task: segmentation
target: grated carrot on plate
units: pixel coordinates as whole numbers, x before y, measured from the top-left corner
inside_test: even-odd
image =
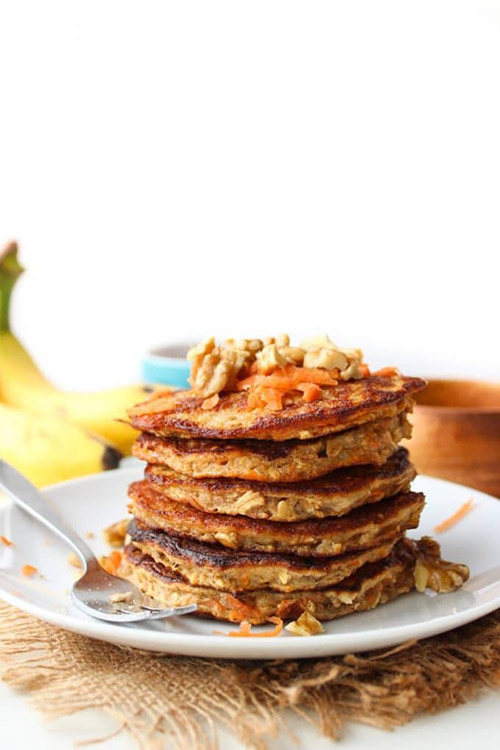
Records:
[[[434,527],[434,531],[437,533],[441,533],[447,530],[461,520],[475,507],[472,499],[470,499],[462,504],[458,510],[448,518],[443,521]]]
[[[26,564],[20,569],[21,574],[25,576],[30,577],[37,573],[38,569],[32,565]]]
[[[230,637],[250,637],[254,638],[273,637],[279,636],[283,628],[283,620],[278,617],[271,617],[267,620],[275,625],[275,629],[272,631],[268,631],[256,633],[251,632],[252,626],[249,622],[245,620],[240,623],[240,629],[237,631],[230,631],[225,634],[220,631],[214,631],[214,634],[222,635],[226,635]]]
[[[13,547],[15,546],[13,542],[6,537],[2,535],[0,535],[0,541],[4,546],[9,547]]]

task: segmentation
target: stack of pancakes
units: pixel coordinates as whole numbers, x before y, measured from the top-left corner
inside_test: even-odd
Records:
[[[408,417],[413,405],[412,395],[426,385],[421,379],[403,377],[397,371],[339,383],[335,388],[326,389],[323,398],[306,404],[297,392],[281,410],[247,409],[245,392],[222,392],[215,408],[205,409],[203,400],[192,391],[161,393],[130,411],[131,423],[142,432],[134,447],[134,455],[148,462],[144,479],[130,485],[130,509],[134,519],[128,527],[129,541],[125,549],[122,570],[140,589],[166,606],[196,603],[200,614],[234,622],[264,623],[269,617],[294,618],[306,611],[322,621],[353,612],[370,609],[412,589],[419,545],[405,537],[406,530],[417,528],[425,497],[409,490],[415,472],[406,450],[397,444],[412,433]]]

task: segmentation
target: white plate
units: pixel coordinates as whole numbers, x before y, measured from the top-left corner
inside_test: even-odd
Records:
[[[473,497],[476,507],[466,518],[439,537],[445,558],[467,563],[471,570],[471,578],[461,590],[440,596],[428,596],[413,592],[370,612],[356,614],[325,624],[325,634],[303,639],[284,632],[280,637],[267,639],[231,638],[214,634],[214,630],[227,631],[237,626],[187,616],[154,623],[134,625],[109,624],[86,616],[71,606],[68,592],[74,580],[75,570],[67,562],[68,548],[42,526],[7,501],[0,506],[0,533],[15,542],[15,547],[9,548],[0,543],[0,595],[11,604],[41,619],[72,631],[114,643],[156,651],[211,657],[242,658],[307,658],[396,645],[410,638],[427,637],[469,622],[500,607],[500,568],[498,556],[498,533],[500,529],[500,501],[475,490],[428,477],[418,477],[412,488],[426,493],[427,503],[418,532],[411,533],[415,537],[432,533],[435,525],[452,514],[465,501]],[[116,470],[56,485],[44,491],[52,506],[83,536],[92,531],[95,536],[89,543],[99,555],[109,551],[101,540],[100,530],[125,515],[127,485],[142,475],[142,467],[137,464],[130,468]],[[34,565],[44,577],[27,578],[20,575],[20,568],[27,563]]]

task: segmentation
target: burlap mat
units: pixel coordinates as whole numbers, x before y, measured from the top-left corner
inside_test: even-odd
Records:
[[[356,721],[387,729],[402,725],[423,712],[435,712],[465,702],[485,686],[500,686],[500,610],[478,621],[443,635],[389,650],[306,661],[244,662],[157,655],[118,647],[64,631],[41,622],[5,604],[0,604],[0,661],[6,683],[30,691],[33,704],[45,717],[57,717],[96,707],[118,718],[144,750],[165,748],[207,750],[217,747],[216,724],[221,721],[249,748],[263,750],[267,739],[286,726],[282,710],[289,708],[314,725],[326,736],[338,739],[345,721]]]

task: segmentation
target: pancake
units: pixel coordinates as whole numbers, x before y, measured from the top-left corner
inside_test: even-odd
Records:
[[[246,620],[254,624],[264,623],[273,615],[283,619],[296,618],[306,610],[320,620],[331,620],[354,612],[372,609],[414,588],[413,571],[418,551],[417,544],[404,538],[394,548],[391,554],[382,561],[367,564],[336,586],[310,591],[280,592],[267,589],[235,594],[202,586],[193,586],[181,576],[131,545],[126,547],[120,572],[122,576],[128,579],[147,595],[159,602],[163,607],[180,606],[197,603],[199,615],[235,622]]]
[[[296,439],[308,439],[341,431],[377,419],[391,417],[411,407],[412,395],[425,387],[425,381],[418,378],[395,375],[373,375],[363,379],[341,382],[336,387],[322,387],[322,398],[306,404],[298,391],[294,391],[286,398],[284,407],[280,410],[272,410],[268,407],[250,410],[246,407],[248,395],[244,392],[233,392],[221,393],[217,407],[208,410],[202,408],[203,400],[191,391],[159,392],[147,401],[132,408],[128,412],[131,423],[136,429],[165,437],[202,438],[221,440],[247,438],[277,441]]]
[[[340,518],[314,519],[291,523],[270,522],[246,517],[217,514],[207,514],[189,506],[170,500],[144,480],[129,486],[130,511],[137,520],[150,527],[164,530],[168,533],[222,546],[229,548],[254,552],[294,554],[304,556],[325,556],[336,555],[377,545],[402,534],[405,530],[417,527],[424,504],[424,494],[408,492],[354,510],[349,514]]]
[[[195,586],[201,586],[234,592],[268,588],[272,590],[285,592],[323,588],[334,585],[348,577],[365,564],[378,561],[388,556],[399,538],[395,538],[377,546],[361,551],[332,557],[312,558],[273,554],[253,553],[230,550],[220,545],[209,544],[186,538],[174,536],[133,521],[127,529],[134,546],[142,552],[181,576],[185,581]]]
[[[175,501],[189,505],[208,513],[221,513],[231,515],[244,515],[253,518],[285,522],[345,515],[355,508],[407,490],[416,473],[409,460],[407,450],[400,448],[381,466],[366,465],[339,469],[315,480],[292,483],[280,483],[252,482],[247,480],[216,478],[194,478],[184,474],[180,474],[165,466],[148,465],[145,476],[154,487]]]
[[[390,418],[377,420],[346,431],[310,440],[294,440],[279,442],[250,440],[234,441],[222,441],[199,439],[162,438],[151,434],[144,433],[138,437],[133,447],[133,455],[152,464],[166,465],[174,471],[194,477],[228,477],[263,482],[296,482],[323,476],[338,468],[363,464],[383,464],[397,449],[400,439],[411,437],[411,427],[405,412]]]

